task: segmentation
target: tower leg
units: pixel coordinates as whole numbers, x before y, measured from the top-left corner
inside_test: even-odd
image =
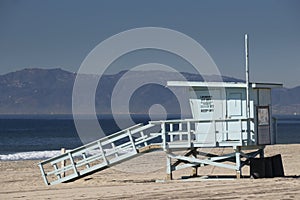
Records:
[[[172,161],[167,152],[166,167],[166,174],[167,172],[166,180],[172,180],[173,179],[172,174]]]
[[[192,171],[192,175],[193,177],[197,177],[198,175],[198,166],[194,166],[196,167],[193,167]],[[197,158],[197,150],[195,147],[192,151],[192,154],[194,158]]]
[[[236,178],[239,179],[240,179],[241,175],[242,175],[241,168],[241,162],[240,149],[238,146],[235,150],[236,160]]]
[[[264,148],[263,148],[259,150],[259,154],[260,158],[264,158]]]

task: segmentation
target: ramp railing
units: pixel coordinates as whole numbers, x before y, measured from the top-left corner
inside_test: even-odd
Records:
[[[143,132],[155,126],[155,124],[148,124],[144,126],[142,124],[138,124],[85,145],[67,152],[56,157],[40,162],[39,165],[44,182],[48,185],[53,185],[58,183],[70,181],[104,169],[125,160],[135,156],[139,153],[139,150],[149,146],[149,142],[153,139],[161,137],[160,133],[150,133],[146,134]]]

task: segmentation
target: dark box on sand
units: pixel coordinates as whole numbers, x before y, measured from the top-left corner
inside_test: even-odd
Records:
[[[250,161],[250,176],[254,178],[265,178],[282,177],[284,176],[284,172],[281,155],[279,154],[272,157],[258,158],[251,158]]]

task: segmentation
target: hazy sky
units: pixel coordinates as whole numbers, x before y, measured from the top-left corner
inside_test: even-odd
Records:
[[[214,60],[223,75],[240,78],[244,78],[244,34],[248,32],[250,39],[250,59],[251,81],[283,82],[286,87],[292,87],[300,85],[300,66],[299,62],[300,54],[300,1],[292,1],[288,0],[282,1],[244,1],[240,0],[232,1],[163,1],[159,0],[143,1],[86,1],[46,0],[42,1],[28,0],[0,0],[0,74],[3,74],[29,67],[48,68],[60,67],[67,70],[76,72],[84,58],[98,43],[115,34],[128,29],[150,26],[170,28],[184,33],[198,41],[208,52]],[[130,63],[127,58],[126,66]],[[138,60],[138,55],[133,58]],[[169,59],[168,55],[164,59]]]

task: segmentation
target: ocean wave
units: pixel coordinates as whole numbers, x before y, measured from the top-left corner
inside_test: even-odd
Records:
[[[53,150],[51,151],[35,151],[25,152],[21,152],[6,154],[0,154],[0,161],[7,161],[26,160],[42,160],[50,158],[57,156],[61,154],[61,151],[57,150]],[[133,148],[129,148],[127,149],[122,149],[118,150],[118,154],[120,155],[125,154],[133,150],[131,149]],[[99,150],[93,150],[87,152],[87,155],[94,155],[99,153]],[[104,149],[105,154],[112,154],[115,152],[114,149]]]
[[[22,160],[36,160],[45,159],[60,155],[61,152],[58,150],[55,150],[51,151],[38,151],[24,152],[20,152],[8,154],[0,154],[0,161],[5,161]]]

